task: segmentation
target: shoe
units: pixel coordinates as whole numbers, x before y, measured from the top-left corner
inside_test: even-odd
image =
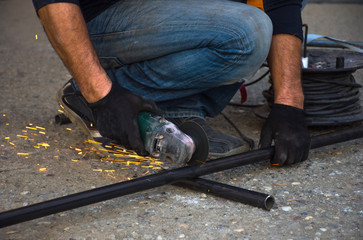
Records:
[[[188,117],[186,118],[168,118],[166,119],[175,124],[178,127],[183,123],[187,121],[191,121],[195,122],[201,126],[205,132],[208,138],[209,142],[209,154],[208,158],[211,159],[219,158],[228,156],[244,152],[243,142],[239,138],[221,133],[211,128],[204,119],[196,117]]]
[[[73,79],[70,79],[57,93],[56,98],[59,105],[64,112],[64,115],[69,118],[71,122],[76,124],[85,134],[92,138],[97,138],[102,137],[98,131],[94,126],[94,121],[92,112],[88,105],[87,101],[85,100],[80,91],[76,89],[75,84]]]
[[[63,111],[63,113],[71,122],[75,124],[91,139],[90,143],[99,151],[100,155],[105,156],[110,153],[115,152],[115,148],[120,149],[121,147],[114,141],[108,138],[102,137],[101,135],[95,126],[94,121],[93,115],[91,110],[88,106],[88,103],[77,88],[73,79],[71,79],[57,92],[56,97],[57,101],[59,105]]]

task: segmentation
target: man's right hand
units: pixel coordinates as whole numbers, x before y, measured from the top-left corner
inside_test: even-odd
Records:
[[[94,117],[96,126],[102,136],[116,140],[125,147],[136,151],[137,155],[145,156],[149,154],[145,149],[139,130],[137,117],[138,117],[139,112],[145,111],[160,115],[164,114],[156,105],[153,101],[142,97],[122,87],[116,83],[113,83],[110,92],[102,99],[94,103],[90,103],[89,105],[92,110]]]
[[[138,127],[137,116],[140,111],[147,111],[153,113],[160,114],[161,112],[152,101],[143,98],[121,87],[117,84],[113,84],[99,62],[97,54],[93,46],[89,36],[86,24],[79,6],[72,3],[62,2],[49,4],[39,9],[38,13],[48,37],[52,45],[75,80],[84,98],[86,99],[93,111],[96,125],[102,136],[117,140],[126,147],[134,150],[140,155],[147,155]]]

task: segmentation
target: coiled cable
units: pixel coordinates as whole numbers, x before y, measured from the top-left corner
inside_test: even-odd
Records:
[[[358,84],[352,74],[355,71],[350,71],[342,69],[342,71],[315,71],[303,70],[302,77],[302,84],[305,97],[304,106],[308,126],[330,126],[346,124],[363,120],[362,108],[360,104],[360,93],[359,89],[363,85]],[[274,97],[272,83],[268,90],[263,91],[263,95],[271,107]],[[270,77],[270,83],[272,82]]]

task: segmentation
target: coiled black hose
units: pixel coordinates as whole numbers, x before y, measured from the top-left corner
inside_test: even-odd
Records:
[[[355,81],[353,74],[354,70],[351,71],[342,69],[342,71],[337,71],[336,69],[333,71],[311,71],[307,70],[302,72],[302,82],[305,98],[304,105],[308,126],[333,126],[351,123],[363,120],[363,115],[362,108],[360,104],[360,92],[359,90],[362,86]],[[273,90],[272,86],[267,90],[263,91],[263,95],[270,106],[273,102]]]

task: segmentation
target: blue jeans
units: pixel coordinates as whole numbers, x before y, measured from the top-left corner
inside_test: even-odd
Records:
[[[91,38],[103,66],[112,80],[135,93],[155,101],[160,108],[166,111],[166,117],[193,117],[217,116],[229,102],[236,92],[243,81],[251,77],[259,68],[266,58],[269,50],[272,33],[272,24],[267,15],[258,9],[241,3],[225,0],[121,0],[105,11],[87,24]]]

